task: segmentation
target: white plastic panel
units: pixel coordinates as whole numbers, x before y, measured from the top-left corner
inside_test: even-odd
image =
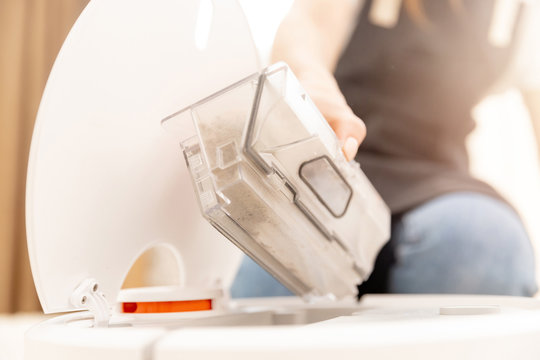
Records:
[[[237,302],[237,312],[224,315],[210,316],[199,314],[188,319],[185,314],[169,314],[165,317],[154,316],[131,327],[122,327],[113,319],[114,328],[91,328],[92,323],[84,312],[60,316],[37,325],[27,332],[25,338],[25,360],[56,359],[149,359],[157,360],[182,359],[312,359],[395,359],[398,353],[401,360],[426,359],[538,359],[540,355],[538,340],[540,336],[540,303],[537,299],[493,296],[417,295],[366,295],[359,304],[344,302],[320,304],[306,304],[294,297],[246,299]],[[481,306],[498,305],[501,313],[482,315],[438,315],[441,306]]]
[[[154,343],[167,334],[166,329],[158,327],[142,327],[136,328],[128,327],[106,328],[87,328],[74,324],[56,324],[49,321],[38,325],[28,331],[25,337],[24,359],[33,360],[58,360],[75,359],[88,360],[92,359],[109,360],[145,360],[152,359],[148,356],[153,350]]]
[[[199,329],[185,328],[167,332],[153,347],[153,360],[198,359],[232,359],[236,360],[269,359],[291,360],[302,359],[318,360],[337,359],[376,359],[431,360],[476,359],[505,360],[510,358],[534,360],[539,358],[540,314],[538,300],[525,298],[486,296],[367,295],[360,303],[356,312],[351,315],[340,315],[338,305],[333,309],[320,308],[305,312],[306,317],[313,317],[318,322],[307,326],[253,327],[231,327]],[[473,305],[497,304],[501,307],[501,314],[458,316],[439,315],[439,307]],[[282,314],[299,313],[300,306],[283,305],[272,299],[261,299],[257,305],[265,305]],[[324,321],[324,315],[329,315],[331,319]]]
[[[210,15],[199,15],[199,1],[94,0],[87,7],[66,39],[49,78],[39,111],[32,144],[27,185],[27,226],[29,250],[34,279],[41,302],[46,313],[74,310],[69,301],[70,294],[85,278],[95,278],[109,301],[114,302],[124,277],[137,256],[149,247],[158,243],[166,243],[178,252],[182,286],[210,288],[228,285],[232,281],[241,253],[210,226],[200,215],[190,180],[176,140],[161,128],[160,119],[260,69],[247,24],[237,3],[231,0],[207,1],[202,8],[211,10]]]

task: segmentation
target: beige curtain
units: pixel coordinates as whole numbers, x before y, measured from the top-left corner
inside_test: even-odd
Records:
[[[40,309],[35,292],[28,261],[25,233],[24,202],[27,160],[33,126],[42,92],[51,67],[63,41],[72,25],[86,4],[88,0],[0,0],[0,312],[30,311]]]

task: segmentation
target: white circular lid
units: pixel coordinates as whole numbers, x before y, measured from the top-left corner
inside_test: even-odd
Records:
[[[94,0],[86,8],[72,29],[59,54],[49,78],[41,103],[32,141],[27,186],[27,226],[29,251],[34,280],[45,313],[75,310],[69,299],[76,287],[85,279],[94,278],[111,304],[115,301],[125,276],[138,256],[154,244],[165,244],[175,250],[179,258],[182,285],[186,287],[209,288],[231,283],[241,253],[206,222],[200,213],[177,141],[161,128],[160,121],[168,115],[214,92],[259,70],[256,52],[247,23],[238,4],[232,0],[180,0],[172,1]]]

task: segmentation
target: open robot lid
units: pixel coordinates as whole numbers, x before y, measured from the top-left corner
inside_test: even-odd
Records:
[[[81,309],[69,299],[78,286],[87,279],[96,279],[109,304],[115,302],[123,280],[134,261],[146,249],[160,242],[172,247],[178,255],[183,286],[212,287],[221,282],[225,286],[232,281],[240,253],[232,246],[200,216],[187,172],[175,141],[160,127],[160,120],[177,109],[184,107],[225,86],[258,70],[258,60],[248,25],[238,4],[232,0],[185,0],[158,2],[123,0],[118,1],[92,0],[75,24],[56,59],[42,99],[32,141],[27,186],[27,222],[28,244],[33,275],[40,300],[46,314]]]

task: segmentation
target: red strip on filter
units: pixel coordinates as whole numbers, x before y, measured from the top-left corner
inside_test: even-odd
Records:
[[[204,299],[202,300],[174,301],[154,302],[130,302],[122,303],[122,309],[123,313],[161,313],[182,312],[205,311],[212,310],[212,299]]]

